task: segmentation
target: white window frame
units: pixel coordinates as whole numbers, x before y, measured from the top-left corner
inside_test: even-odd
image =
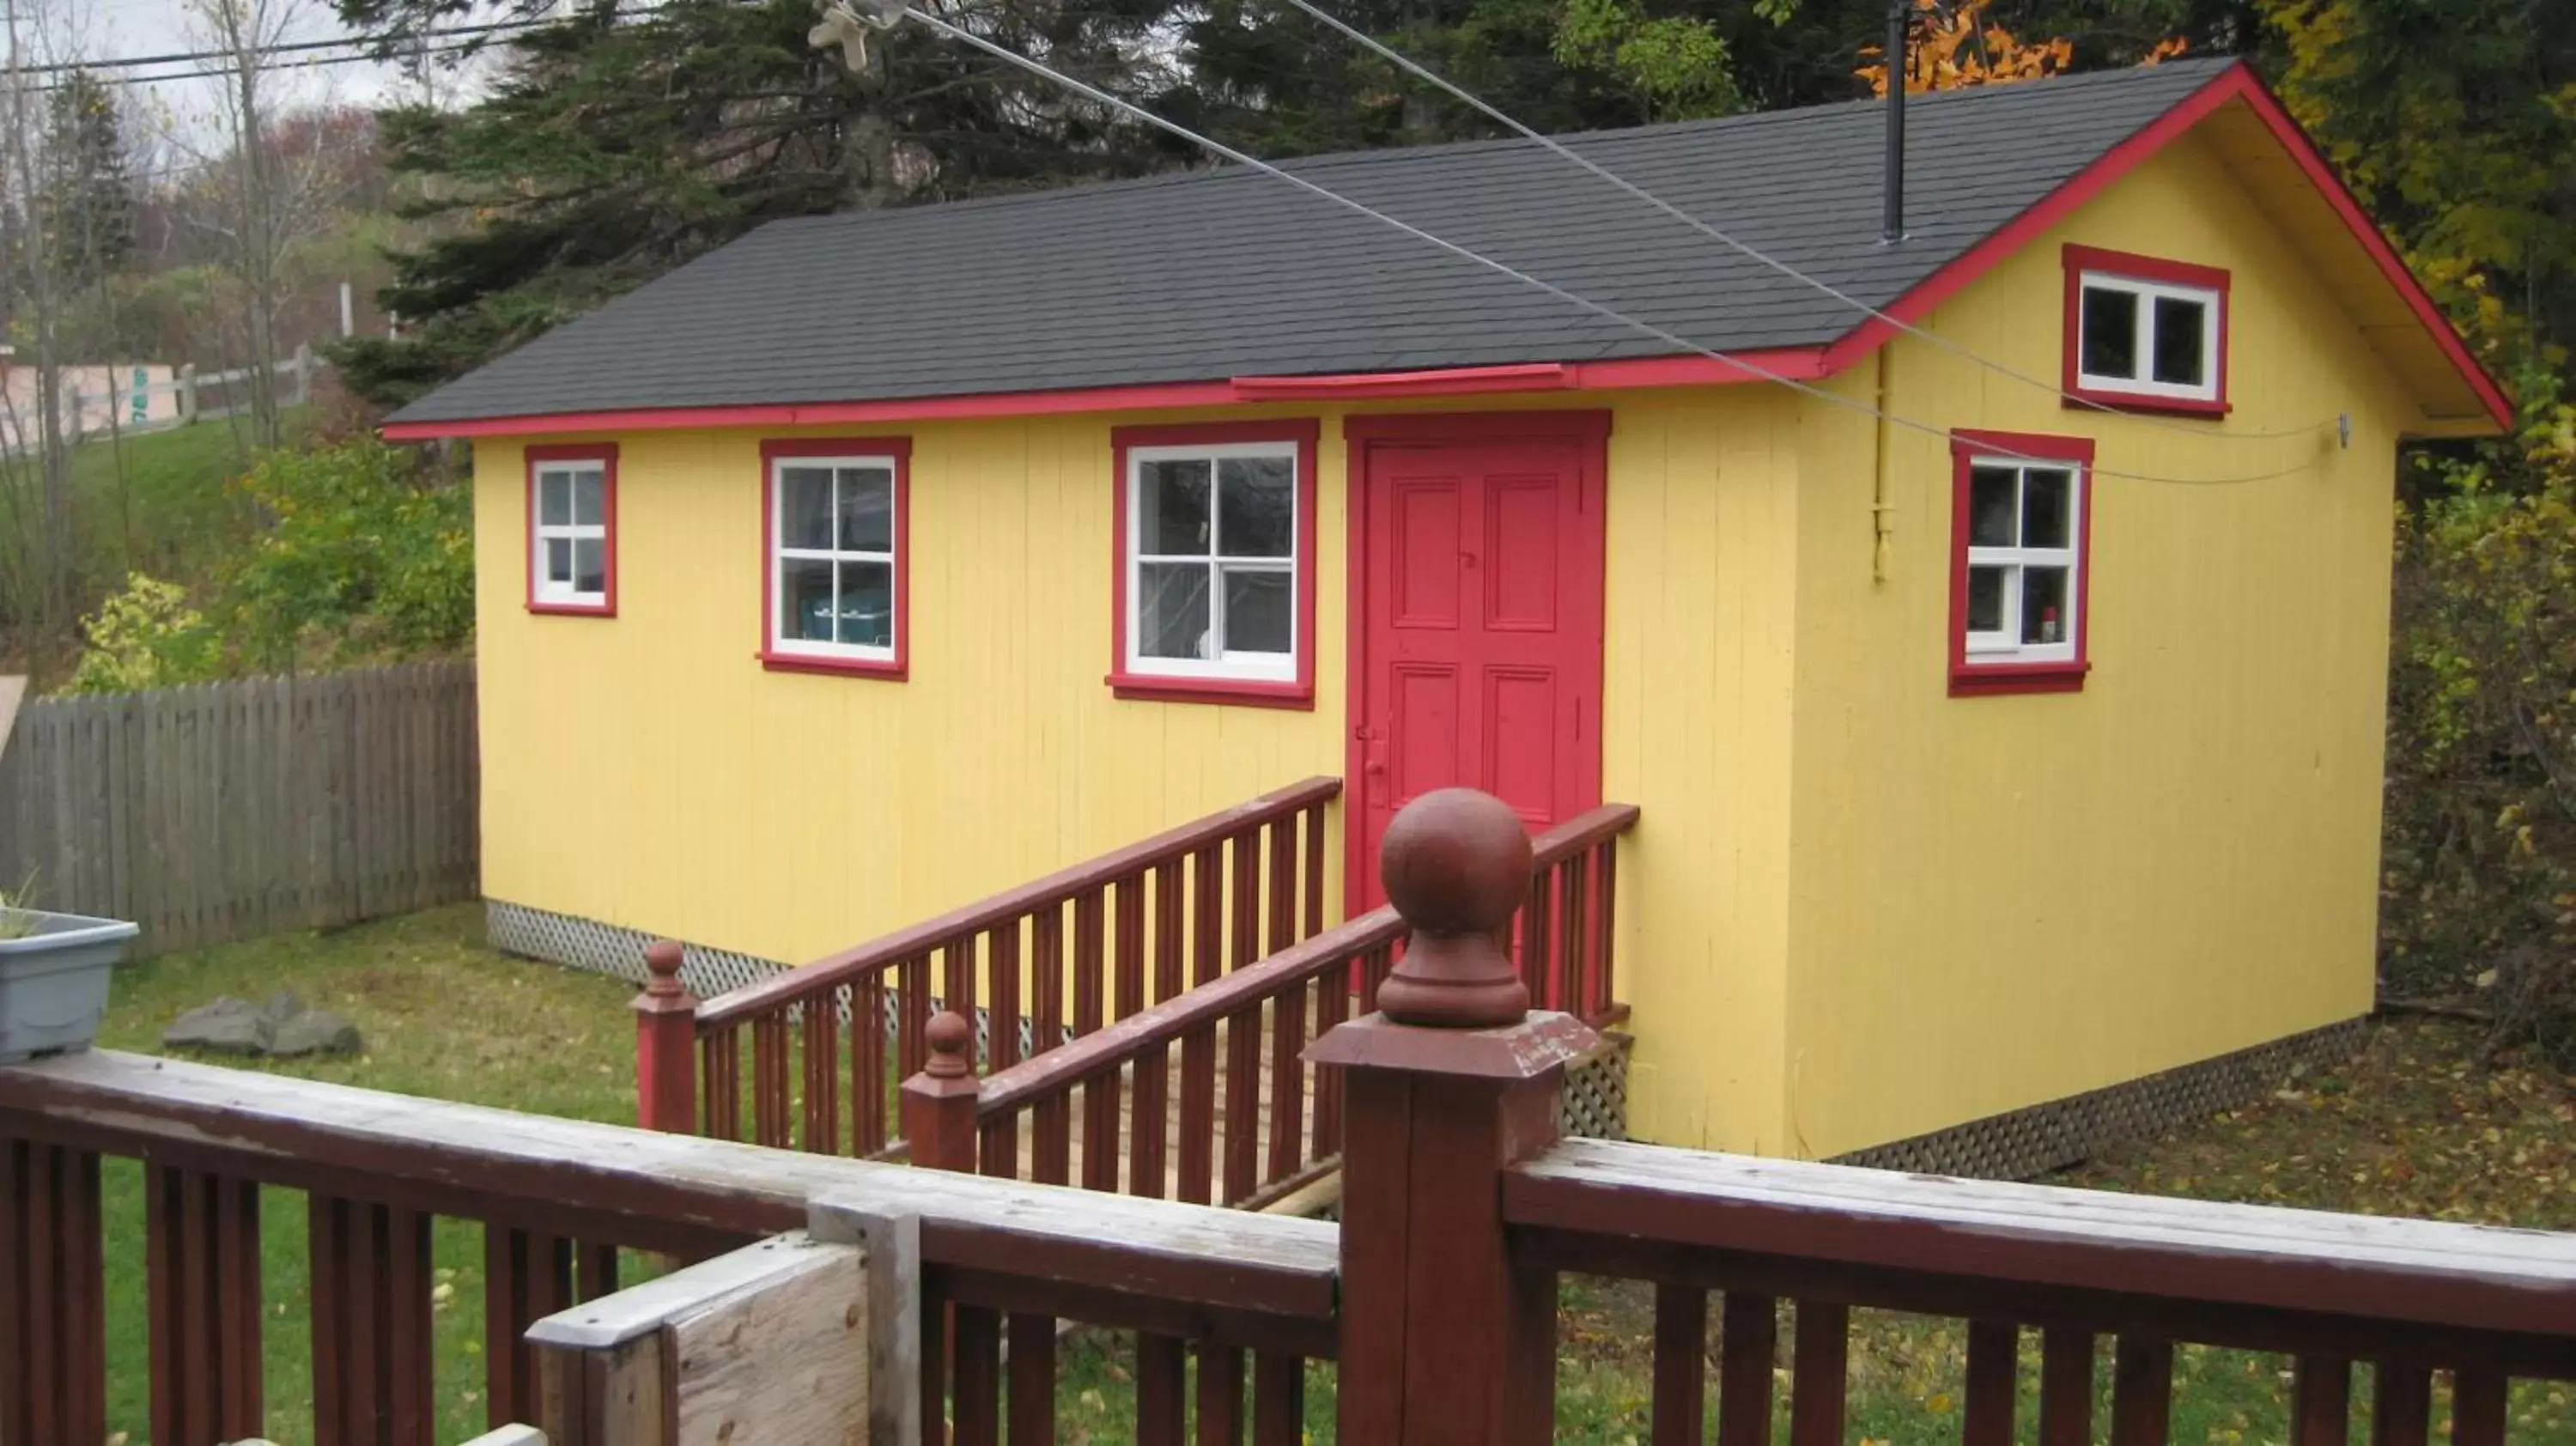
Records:
[[[614,560],[609,554],[608,519],[613,502],[610,464],[603,457],[540,460],[534,463],[530,518],[532,597],[537,604],[602,609],[609,602],[608,579],[613,576]],[[578,521],[576,476],[585,471],[598,473],[601,483],[601,521],[587,525]],[[602,556],[602,587],[592,591],[578,587],[578,541],[595,540],[600,544]],[[549,477],[561,477],[567,489],[567,516],[576,520],[559,524],[545,523],[544,495]],[[572,578],[559,583],[551,578],[547,555],[549,541],[567,540],[575,555]]]
[[[765,542],[772,652],[780,656],[885,663],[895,663],[903,633],[905,597],[903,572],[902,461],[890,453],[854,453],[845,455],[778,455],[771,457],[768,477],[770,529]],[[785,560],[828,560],[836,565],[846,561],[885,563],[889,569],[888,645],[882,646],[814,640],[792,636],[790,609],[783,588]],[[889,476],[889,548],[883,552],[840,548],[837,491],[831,512],[834,546],[822,549],[785,546],[784,535],[788,519],[783,476],[788,469],[876,468]]]
[[[2114,393],[2139,397],[2216,403],[2221,397],[2224,292],[2220,288],[2140,278],[2115,272],[2086,269],[2079,274],[2076,301],[2076,372],[2079,387],[2085,392]],[[2137,359],[2140,375],[2128,377],[2094,373],[2084,368],[2086,315],[2082,298],[2086,289],[2115,291],[2138,297]],[[2163,383],[2152,377],[2156,337],[2158,298],[2194,301],[2202,306],[2204,381],[2198,384]]]
[[[1303,617],[1301,568],[1308,562],[1299,551],[1305,520],[1300,510],[1306,505],[1300,444],[1290,441],[1138,446],[1128,449],[1125,479],[1127,536],[1123,539],[1126,615],[1121,619],[1123,671],[1134,676],[1272,683],[1296,683]],[[1289,638],[1285,652],[1224,651],[1213,659],[1179,659],[1144,655],[1141,651],[1141,621],[1145,600],[1142,570],[1147,563],[1200,564],[1211,568],[1210,638],[1224,638],[1224,575],[1227,571],[1279,573],[1290,579]],[[1290,470],[1289,552],[1283,557],[1229,558],[1222,553],[1218,466],[1223,460],[1285,460]],[[1141,490],[1144,467],[1150,462],[1205,460],[1210,464],[1210,540],[1207,554],[1149,554],[1143,551],[1144,501]]]
[[[2001,629],[1985,633],[1966,628],[1963,614],[1964,663],[1970,667],[2004,665],[2035,665],[2076,662],[2085,594],[2083,587],[2085,510],[2089,505],[2089,465],[2074,460],[2042,457],[2029,458],[1980,451],[1968,457],[1970,497],[1973,503],[1973,473],[1977,468],[2010,469],[2016,476],[2013,514],[2018,532],[2023,517],[2027,474],[2033,471],[2065,472],[2071,476],[2066,545],[2059,548],[1978,546],[1971,540],[1965,551],[1965,567],[1971,571],[1958,581],[1964,595],[1976,567],[2006,567]],[[2022,603],[2021,568],[2027,565],[2062,566],[2067,570],[2066,602],[2057,643],[2022,642]],[[1966,524],[1973,530],[1972,512]]]

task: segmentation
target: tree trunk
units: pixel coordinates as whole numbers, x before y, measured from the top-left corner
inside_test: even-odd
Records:
[[[886,209],[899,203],[901,196],[896,171],[894,127],[887,115],[886,98],[889,86],[889,35],[878,35],[865,48],[865,63],[856,70],[857,107],[844,127],[846,190],[850,202],[861,210]]]

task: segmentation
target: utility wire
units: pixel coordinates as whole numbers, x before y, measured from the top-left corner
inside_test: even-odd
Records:
[[[2315,435],[2340,424],[2337,418],[2293,429],[2211,431],[2129,411],[2064,389],[2058,383],[2020,371],[1930,330],[1913,325],[1735,237],[1619,175],[1317,6],[1310,0],[1286,0],[1292,6],[1410,74],[1433,85],[1500,124],[1685,225],[1786,276],[1893,327],[2007,377],[2054,394],[2070,405],[2131,417],[2141,423],[2198,436],[2250,440]]]
[[[237,60],[238,52],[230,50],[198,50],[146,56],[2,66],[13,74],[33,76],[130,68],[163,64]],[[551,20],[501,22],[419,31],[399,38],[441,39],[531,29],[558,22]],[[326,39],[255,46],[259,56],[328,50],[377,43],[365,37],[352,35]]]
[[[1108,92],[898,0],[871,0],[871,9],[901,7],[894,19],[910,19],[1235,163],[1257,170],[1466,260],[1679,349],[1841,407],[1944,441],[1952,437],[1948,429],[1907,417],[1781,374],[1749,359],[1699,344],[1654,324],[1626,314],[1235,149]],[[2225,478],[2188,478],[2087,467],[2094,476],[2173,485],[2243,485],[2307,472],[2317,464],[2313,459],[2269,472]],[[2032,462],[2063,462],[2003,446],[1980,449],[1987,455]]]

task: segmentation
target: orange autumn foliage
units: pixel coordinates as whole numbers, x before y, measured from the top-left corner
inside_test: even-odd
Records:
[[[1952,7],[1936,0],[1912,0],[1921,17],[1917,37],[1908,49],[1905,89],[1908,94],[2026,80],[2059,73],[2072,65],[2073,43],[2064,37],[2025,44],[2000,25],[1987,23],[1982,17],[1991,0],[1960,0]],[[1887,67],[1882,47],[1863,47],[1861,55],[1874,61],[1854,72],[1870,82],[1873,95],[1883,98],[1887,92]],[[2183,52],[2188,42],[2177,36],[2158,43],[2140,63],[2150,66]]]

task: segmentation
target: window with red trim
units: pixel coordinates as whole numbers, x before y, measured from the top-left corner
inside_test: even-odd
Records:
[[[613,616],[615,611],[616,557],[616,447],[610,443],[573,446],[530,446],[526,450],[527,533],[527,607],[531,612]]]
[[[2089,664],[2087,652],[2092,443],[2087,439],[2026,434],[1964,431],[1953,434],[1954,500],[1950,679],[1953,693],[2065,691],[2079,688]]]
[[[1304,422],[1120,428],[1113,435],[1116,469],[1113,685],[1122,696],[1305,705],[1311,702],[1315,557],[1314,470],[1318,423]]]
[[[909,438],[776,440],[763,445],[764,663],[774,669],[902,677],[906,666]]]
[[[2067,278],[2064,383],[2071,404],[2090,402],[2137,410],[2224,413],[2226,398],[2229,273],[2222,269],[2069,244],[2063,252]]]

